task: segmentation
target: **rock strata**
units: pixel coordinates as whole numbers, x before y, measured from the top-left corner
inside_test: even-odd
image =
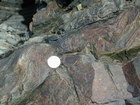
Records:
[[[0,51],[0,58],[6,57],[7,56],[21,45],[26,41],[29,39],[28,29],[27,25],[31,22],[32,18],[32,16],[35,12],[36,10],[34,5],[30,5],[26,7],[28,8],[24,8],[24,3],[25,5],[27,1],[26,0],[25,2],[21,0],[17,1],[15,0],[11,1],[13,2],[4,0],[0,2],[0,14],[1,12],[0,19]],[[28,2],[31,4],[33,3]],[[29,9],[31,10],[29,11],[28,11]],[[32,11],[31,9],[32,8]]]
[[[140,21],[140,5],[139,0],[70,0],[70,2],[64,2],[60,3],[61,0],[35,0],[21,1],[12,0],[12,2],[5,0],[0,2],[0,13],[4,14],[0,16],[0,105],[139,105],[140,95],[139,87],[140,81],[139,65],[140,61],[139,25]],[[49,67],[47,63],[48,58],[53,55],[57,56],[61,59],[61,64],[59,67],[54,69]],[[4,12],[4,11],[12,10],[8,13]]]
[[[0,61],[1,72],[1,76],[0,77],[2,81],[1,80],[0,97],[1,101],[1,105],[7,105],[5,104],[14,105],[24,104],[24,101],[28,99],[28,98],[35,89],[37,89],[38,86],[43,83],[46,78],[49,74],[51,72],[53,72],[53,69],[49,68],[47,64],[47,60],[49,57],[50,56],[55,53],[55,49],[49,45],[45,44],[37,44],[39,45],[34,45],[25,47],[22,49],[20,49],[12,54],[11,56]],[[9,66],[4,66],[5,64]],[[31,53],[34,52],[34,54]],[[5,63],[6,61],[7,63],[7,64]],[[39,68],[41,69],[38,69]]]

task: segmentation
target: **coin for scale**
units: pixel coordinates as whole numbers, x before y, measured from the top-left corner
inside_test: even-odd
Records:
[[[50,58],[49,56],[48,62],[47,60],[49,67],[54,68],[56,68],[60,66],[61,62],[59,57],[57,56],[51,56]]]

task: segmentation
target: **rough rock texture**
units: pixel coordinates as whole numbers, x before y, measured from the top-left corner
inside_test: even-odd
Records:
[[[140,4],[139,0],[73,0],[66,8],[59,8],[55,0],[37,0],[21,1],[12,0],[12,3],[6,0],[0,1],[0,8],[4,8],[0,12],[11,10],[11,13],[3,13],[0,17],[0,82],[0,105],[139,105],[140,95],[140,51],[140,27]],[[55,69],[49,67],[46,60],[53,55],[57,55],[61,60],[61,65]],[[19,18],[18,22],[14,21]],[[30,21],[32,16],[32,22]],[[18,27],[19,24],[22,27]],[[34,34],[31,37],[30,34]]]
[[[127,90],[127,83],[124,76],[122,69],[120,65],[108,64],[102,64],[101,62],[97,62],[93,64],[93,68],[95,69],[95,75],[93,83],[93,88],[92,101],[99,104],[105,104],[109,103],[115,105],[125,105],[125,99],[132,98],[132,96]]]
[[[50,55],[54,54],[55,51],[56,50],[49,45],[45,44],[37,44],[39,45],[28,46],[15,52],[10,56],[0,61],[1,73],[0,77],[1,79],[1,86],[0,91],[1,105],[11,104],[14,105],[24,104],[24,100],[28,99],[28,98],[33,91],[41,84],[42,84],[51,71],[53,71],[52,69],[47,66],[47,59],[48,59]],[[8,66],[5,66],[5,63],[6,61]],[[31,53],[34,52],[34,54]]]
[[[28,33],[29,28],[27,27],[31,21],[32,19],[32,17],[36,10],[34,3],[33,5],[33,0],[26,1],[20,0],[16,1],[18,0],[7,1],[9,0],[2,0],[0,3],[0,36],[0,58],[6,57],[7,56],[21,45],[27,40],[29,39],[30,35]],[[31,5],[27,5],[26,4],[29,4]],[[27,6],[26,7],[25,9],[25,5]]]

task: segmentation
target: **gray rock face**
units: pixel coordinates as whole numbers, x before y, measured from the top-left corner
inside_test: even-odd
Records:
[[[31,20],[34,10],[35,10],[33,6],[27,6],[26,10],[24,7],[21,7],[21,5],[26,4],[27,1],[20,0],[20,1],[13,0],[11,1],[4,0],[0,2],[0,24],[0,48],[1,52],[0,54],[0,58],[6,57],[7,56],[16,49],[22,44],[29,39],[29,35],[27,33],[28,27],[26,26]],[[28,8],[33,8],[29,11],[26,11],[28,10]],[[33,1],[28,1],[29,3]]]
[[[139,30],[140,20],[139,16],[140,12],[139,2],[131,0],[73,0],[73,2],[65,8],[59,8],[55,1],[47,0],[41,0],[49,5],[46,7],[38,10],[33,16],[32,23],[30,20],[34,11],[27,11],[34,6],[32,0],[28,1],[19,1],[12,0],[12,2],[5,0],[0,2],[0,8],[5,7],[0,12],[11,10],[11,12],[0,15],[0,66],[0,105],[126,105],[130,104],[135,105],[139,105],[140,93],[139,89],[140,85],[140,73],[139,69],[140,57],[140,47],[139,38],[140,34]],[[54,69],[49,67],[47,61],[49,57],[55,55],[59,57],[61,61],[61,65],[57,68]],[[28,26],[30,22],[29,30],[34,34],[31,38],[28,34]],[[21,2],[23,4],[22,11],[20,6]],[[9,4],[6,5],[7,1]],[[14,5],[16,3],[19,5]]]

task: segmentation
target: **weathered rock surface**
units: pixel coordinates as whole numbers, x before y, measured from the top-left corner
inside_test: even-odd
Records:
[[[57,2],[50,0],[42,0],[41,2],[47,3],[46,7],[41,8],[39,7],[34,15],[34,11],[27,11],[31,8],[37,8],[34,4],[39,2],[40,0],[30,0],[23,3],[22,0],[18,2],[15,0],[5,7],[8,1],[4,0],[0,5],[0,8],[4,7],[6,11],[12,8],[15,11],[0,16],[0,55],[7,54],[0,59],[0,105],[131,105],[139,105],[140,95],[139,87],[140,83],[140,75],[139,68],[140,58],[139,54],[140,48],[139,38],[140,32],[139,33],[140,17],[140,4],[138,0],[74,0],[65,8],[59,8]],[[52,55],[56,55],[60,57],[61,61],[61,65],[55,69],[50,68],[47,63],[47,59]],[[28,29],[34,33],[31,39],[28,33]],[[10,22],[19,18],[19,22]],[[20,5],[22,3],[24,4],[21,10]],[[14,3],[18,3],[19,4],[14,7]],[[33,21],[30,20],[33,15]],[[15,26],[9,25],[11,24],[15,24]],[[17,26],[21,24],[21,28]],[[18,15],[14,13],[19,12]],[[21,44],[22,41],[25,44]]]
[[[36,11],[35,6],[30,2],[32,1],[28,1],[29,4],[32,4],[26,7],[28,8],[24,8],[24,3],[25,5],[27,1],[20,0],[18,1],[15,0],[11,1],[4,0],[0,2],[0,24],[1,22],[0,27],[0,58],[6,57],[7,56],[16,49],[22,44],[29,39],[28,29],[27,24],[28,26],[32,19],[32,16],[35,12]],[[31,9],[30,10],[30,11],[27,10]]]
[[[53,69],[49,68],[47,64],[47,61],[48,57],[55,53],[55,49],[49,45],[45,44],[33,44],[35,45],[25,47],[15,52],[10,56],[7,58],[1,60],[0,63],[1,72],[0,79],[1,77],[0,95],[1,105],[7,105],[5,104],[14,105],[24,104],[24,101],[28,99],[28,98],[35,89],[37,89],[38,86],[43,83],[46,78],[49,74],[49,73],[53,71]],[[31,53],[34,52],[34,54]],[[6,66],[7,65],[9,66]]]
[[[103,64],[100,62],[95,62],[97,63],[93,63],[93,67],[95,71],[95,75],[93,83],[93,90],[92,101],[99,104],[105,104],[109,103],[115,105],[125,105],[125,100],[131,98],[132,98],[132,96],[127,90],[127,83],[122,70],[122,66],[118,65],[110,64]]]
[[[139,101],[140,97],[139,99],[140,93],[139,89],[140,83],[139,85],[140,77],[139,69],[140,67],[139,68],[140,64],[139,66],[140,61],[140,57],[138,57],[133,60],[134,61],[129,62],[123,66],[123,71],[127,81],[129,85],[128,88],[128,92],[129,90],[130,94],[131,92],[134,98],[132,99],[131,99],[126,100],[127,102],[133,105],[138,105],[139,103]]]

